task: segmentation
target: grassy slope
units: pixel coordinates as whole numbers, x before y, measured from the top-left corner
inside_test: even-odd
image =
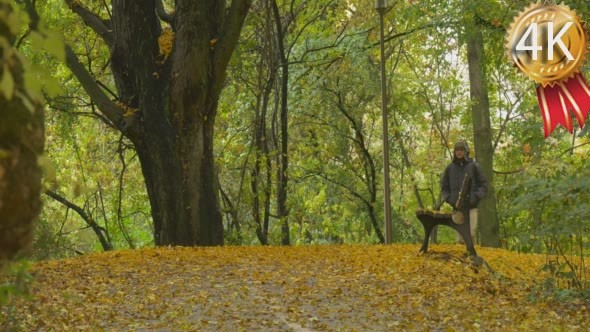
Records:
[[[325,330],[389,331],[402,329],[499,330],[559,330],[586,329],[590,320],[589,303],[534,302],[529,299],[532,289],[546,278],[540,270],[546,259],[540,255],[522,255],[501,250],[478,248],[479,253],[495,271],[482,267],[475,270],[463,256],[464,247],[451,245],[432,246],[431,253],[417,256],[418,245],[369,246],[234,247],[212,248],[165,248],[133,250],[89,255],[73,259],[41,262],[34,266],[34,300],[17,304],[13,317],[23,330],[131,330],[142,329],[234,331],[290,331]]]

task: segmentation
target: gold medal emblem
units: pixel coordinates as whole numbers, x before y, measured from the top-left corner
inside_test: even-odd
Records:
[[[585,61],[588,50],[588,35],[585,30],[583,23],[573,10],[564,5],[543,5],[538,3],[530,6],[517,16],[509,29],[505,44],[509,59],[525,74],[544,87],[552,86],[558,82],[565,81],[577,73]]]
[[[588,54],[588,35],[581,20],[572,9],[566,6],[553,4],[543,5],[539,2],[528,7],[516,16],[508,32],[505,45],[508,57],[522,72],[538,83],[536,90],[540,109],[544,124],[545,137],[549,136],[557,125],[561,125],[571,133],[573,132],[573,122],[571,118],[570,111],[574,113],[580,127],[583,127],[590,109],[590,87],[585,80],[580,70]]]

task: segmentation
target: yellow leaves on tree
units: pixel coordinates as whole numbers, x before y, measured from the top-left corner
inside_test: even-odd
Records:
[[[162,33],[158,38],[158,42],[159,46],[160,54],[163,58],[163,61],[165,61],[171,53],[174,41],[174,33],[170,27],[167,27],[163,29]]]
[[[123,116],[126,117],[130,117],[134,115],[138,110],[138,109],[130,107],[130,106],[122,102],[117,102],[117,105],[122,109],[124,113]]]
[[[73,0],[72,2],[71,0],[70,8],[73,10],[77,7],[81,6],[81,4],[79,0]]]
[[[530,154],[532,149],[530,144],[528,143],[523,146],[523,152],[525,155],[529,155]]]
[[[582,302],[559,303],[530,301],[531,290],[547,277],[540,271],[546,258],[541,255],[522,255],[497,249],[477,248],[491,268],[475,268],[463,256],[464,247],[434,245],[430,253],[418,256],[418,245],[370,246],[241,247],[205,248],[157,248],[95,254],[67,260],[40,262],[32,269],[34,297],[32,301],[19,300],[14,307],[14,319],[22,330],[152,330],[166,328],[178,331],[242,331],[257,330],[280,331],[296,330],[349,331],[431,330],[560,330],[583,329],[590,320],[589,304]]]

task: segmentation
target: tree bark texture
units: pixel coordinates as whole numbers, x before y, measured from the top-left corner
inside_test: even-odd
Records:
[[[277,205],[278,209],[278,216],[281,221],[281,226],[282,234],[281,241],[282,245],[290,245],[290,229],[288,219],[287,197],[288,181],[288,164],[289,160],[288,155],[288,94],[289,66],[287,56],[285,52],[285,37],[283,31],[283,26],[277,2],[276,0],[272,0],[272,9],[276,27],[276,33],[277,49],[281,67],[280,84],[280,153],[278,173]]]
[[[223,231],[213,150],[213,133],[218,100],[222,89],[227,65],[238,40],[251,0],[232,0],[230,8],[225,8],[225,1],[207,0],[176,0],[174,16],[166,16],[165,20],[171,22],[172,50],[168,53],[161,50],[157,39],[164,35],[161,4],[157,1],[116,0],[112,2],[112,21],[84,19],[85,23],[97,21],[107,25],[113,35],[103,39],[108,44],[111,40],[111,67],[118,96],[118,111],[111,115],[104,111],[107,107],[99,107],[114,125],[133,142],[139,157],[150,201],[155,230],[154,239],[156,245],[223,245]],[[83,69],[70,59],[68,66],[79,79],[83,78]],[[101,94],[93,90],[92,83],[83,87],[93,100],[102,99]],[[75,4],[77,13],[81,4]]]
[[[43,110],[40,102],[31,97],[24,85],[23,76],[23,66],[13,46],[16,37],[3,19],[15,15],[10,5],[6,2],[0,0],[0,69],[0,82],[9,77],[13,82],[11,90],[5,84],[0,85],[0,266],[7,260],[11,259],[20,252],[28,250],[32,242],[34,226],[41,208],[41,177],[42,173],[38,159],[43,152],[44,144]]]
[[[262,96],[259,96],[257,101],[254,131],[254,139],[256,147],[255,158],[255,163],[251,173],[251,187],[253,195],[253,217],[256,224],[256,233],[259,240],[262,245],[268,245],[269,241],[268,236],[270,220],[271,187],[272,185],[272,160],[267,135],[268,130],[267,125],[267,117],[269,100],[275,78],[274,71],[271,70],[269,76],[264,85]],[[260,203],[261,190],[264,198],[263,204],[264,210],[261,216],[261,201]],[[265,181],[262,180],[262,162],[264,162],[265,170]]]
[[[489,101],[485,75],[485,61],[483,36],[480,28],[474,28],[468,37],[467,46],[470,87],[470,93],[472,106],[474,141],[477,162],[481,165],[482,170],[489,183],[488,192],[486,197],[479,203],[479,218],[481,245],[491,247],[500,247],[499,234],[499,226],[497,214],[495,193],[493,183],[493,156],[494,150],[492,144],[493,138],[490,121]]]

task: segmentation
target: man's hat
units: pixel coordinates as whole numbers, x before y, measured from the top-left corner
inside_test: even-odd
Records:
[[[459,149],[463,150],[467,153],[469,153],[469,148],[466,142],[462,141],[457,141],[454,146],[454,150],[459,150]]]

